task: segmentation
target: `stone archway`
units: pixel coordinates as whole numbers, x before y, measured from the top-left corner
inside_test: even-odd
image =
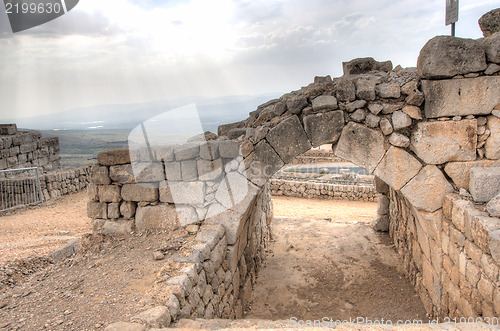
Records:
[[[328,143],[334,144],[334,154],[372,172],[389,186],[384,193],[390,201],[390,229],[408,275],[414,284],[430,316],[494,317],[500,314],[500,221],[474,204],[488,202],[499,187],[490,184],[500,179],[498,163],[500,156],[500,75],[490,69],[496,60],[478,41],[436,36],[422,50],[417,69],[392,68],[391,62],[379,63],[370,58],[354,60],[344,64],[344,76],[339,78],[317,77],[314,83],[262,105],[244,121],[219,127],[218,137],[205,135],[180,146],[161,146],[143,158],[141,151],[128,150],[106,151],[99,154],[90,189],[89,216],[94,219],[94,231],[107,234],[155,230],[168,231],[193,224],[200,225],[191,256],[178,261],[194,264],[186,275],[173,277],[168,284],[185,288],[181,295],[171,299],[176,309],[172,319],[190,317],[239,317],[251,291],[256,269],[267,241],[271,211],[267,182],[284,164],[313,147]],[[226,181],[214,182],[225,176],[238,178],[236,187]],[[487,38],[482,43],[498,50],[498,45]],[[242,193],[241,199],[235,200],[230,192]],[[203,294],[197,287],[203,282]],[[213,291],[207,294],[207,283]]]

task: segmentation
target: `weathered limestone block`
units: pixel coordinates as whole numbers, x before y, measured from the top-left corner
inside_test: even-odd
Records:
[[[222,158],[228,158],[233,159],[240,155],[240,151],[238,143],[234,141],[228,140],[224,140],[226,141],[222,141],[218,142],[219,148],[219,153]]]
[[[344,115],[342,111],[334,111],[330,112],[315,114],[307,116],[303,119],[305,131],[313,147],[317,147],[323,144],[330,143],[335,143],[338,141],[344,125]]]
[[[378,127],[380,122],[380,117],[377,116],[370,112],[370,113],[367,114],[365,120],[366,123],[369,127],[374,128]]]
[[[132,318],[131,321],[138,321],[144,323],[151,328],[165,328],[170,325],[171,319],[170,313],[168,308],[164,306],[156,306],[158,307],[151,308],[147,310],[140,313]]]
[[[426,80],[422,80],[422,87],[425,97],[425,105],[424,110],[426,118],[434,118],[450,116],[484,115],[490,114],[493,108],[500,103],[500,77],[496,76],[484,76],[476,78],[443,80],[434,81]]]
[[[389,135],[393,132],[393,128],[392,125],[388,119],[384,118],[383,117],[380,121],[380,124],[379,124],[383,134],[387,136],[388,135]]]
[[[382,180],[378,177],[376,175],[374,180],[375,184],[375,188],[376,192],[381,194],[385,194],[385,195],[389,193],[389,186]]]
[[[310,149],[312,147],[304,130],[297,116],[292,116],[281,122],[267,134],[266,138],[269,143],[274,149],[285,163],[291,161],[294,157],[303,153]]]
[[[405,148],[409,146],[410,144],[410,139],[406,136],[402,134],[394,132],[389,137],[389,143],[394,146],[399,147]]]
[[[173,182],[171,180],[168,184],[174,204],[179,204],[196,205],[203,206],[205,197],[205,183],[200,181],[190,182]]]
[[[178,181],[182,180],[181,166],[181,162],[177,162],[171,161],[170,162],[166,162],[164,163],[165,167],[165,176],[168,181]]]
[[[181,163],[181,168],[182,180],[185,181],[191,181],[198,180],[197,160],[186,160],[179,163]]]
[[[90,182],[94,184],[105,185],[107,185],[111,183],[111,181],[108,174],[108,168],[104,166],[98,166],[96,165],[92,167],[91,176]]]
[[[483,33],[483,37],[488,37],[497,32],[500,32],[500,8],[498,8],[490,11],[484,14],[478,21],[480,27]]]
[[[444,169],[446,173],[453,181],[458,188],[469,190],[470,169],[474,167],[481,167],[500,166],[500,162],[496,162],[491,160],[476,160],[478,161],[464,162],[451,162],[447,163]]]
[[[107,220],[95,219],[93,226],[93,233],[98,233],[106,235],[115,236],[124,236],[128,235],[133,231],[133,227],[134,223],[133,220],[126,220],[122,219],[112,220]]]
[[[470,168],[470,177],[469,190],[475,202],[487,202],[497,195],[500,191],[500,167],[491,167],[487,168]]]
[[[196,209],[190,206],[176,206],[175,208],[177,213],[179,226],[184,227],[188,226],[189,225],[197,223],[200,221],[200,216],[199,218],[197,211],[196,213]]]
[[[103,185],[98,187],[98,191],[99,201],[102,202],[119,202],[121,201],[120,190],[120,186],[116,185]]]
[[[485,147],[485,156],[489,159],[500,159],[500,118],[493,116],[488,116],[488,125],[490,132],[490,137],[486,140]]]
[[[258,186],[264,185],[267,180],[284,165],[282,160],[271,146],[266,141],[262,140],[256,145],[255,149],[244,161],[246,169],[246,174],[248,179]]]
[[[494,197],[487,203],[486,208],[491,217],[500,217],[500,193]]]
[[[307,100],[308,99],[302,96],[297,96],[299,97],[292,98],[286,101],[288,111],[293,114],[298,114],[305,108],[309,105]]]
[[[454,121],[424,122],[417,123],[417,128],[412,132],[411,141],[413,147],[417,155],[425,162],[429,164],[440,164],[451,161],[473,161],[476,159],[477,131],[477,123],[475,119],[470,120]]]
[[[197,166],[198,176],[199,180],[204,181],[211,181],[215,180],[221,176],[222,172],[222,159],[219,158],[214,160],[205,160],[201,159],[197,161]],[[253,144],[252,147],[253,149]]]
[[[175,159],[174,150],[174,146],[172,145],[162,145],[158,146],[155,146],[155,160],[158,162],[163,162],[161,161],[167,162],[172,161]]]
[[[360,58],[354,59],[348,62],[342,62],[344,75],[351,75],[367,73],[371,71],[379,71],[390,72],[393,67],[392,62],[390,61],[379,62],[370,57],[365,58]]]
[[[403,107],[402,111],[406,114],[412,118],[417,120],[421,120],[422,118],[422,116],[420,108],[416,106],[411,106],[406,105],[408,106]]]
[[[388,83],[378,84],[376,87],[376,91],[380,98],[399,98],[401,94],[400,84],[396,83]]]
[[[366,169],[371,172],[373,172],[385,153],[385,140],[383,134],[376,130],[370,129],[363,125],[353,122],[349,122],[344,128],[338,143],[334,151],[335,155],[344,159],[352,162]]]
[[[122,186],[121,194],[124,201],[130,201],[141,202],[141,201],[148,202],[152,202],[158,200],[158,184],[149,183],[147,184],[126,184]]]
[[[130,219],[134,217],[135,215],[136,208],[136,204],[134,202],[128,201],[123,201],[120,205],[120,214],[126,219]]]
[[[362,109],[359,109],[350,115],[351,120],[355,121],[356,122],[361,122],[365,119],[367,114],[366,110]]]
[[[420,77],[424,79],[437,79],[450,78],[457,75],[464,75],[468,73],[482,71],[486,69],[486,59],[485,52],[480,42],[470,39],[465,39],[448,36],[437,36],[428,41],[420,52],[417,63],[417,70]]]
[[[234,245],[241,234],[243,230],[245,223],[243,219],[241,214],[236,212],[232,210],[225,210],[224,212],[218,213],[214,216],[207,218],[204,224],[221,225],[224,227],[228,246],[229,245]],[[213,214],[209,209],[208,215]],[[210,208],[212,208],[213,204]]]
[[[390,186],[396,190],[400,190],[405,184],[418,174],[423,165],[420,162],[403,149],[391,146],[374,171],[374,174]]]
[[[121,165],[111,166],[109,169],[109,176],[113,182],[124,184],[135,183],[134,172],[133,174],[132,165],[130,164],[123,164],[125,165]]]
[[[318,112],[318,111],[327,110],[334,110],[338,108],[337,99],[333,96],[326,95],[322,95],[313,99],[312,102],[313,111]]]
[[[139,232],[148,232],[158,230],[168,230],[170,231],[176,229],[180,227],[178,215],[174,206],[170,205],[160,204],[161,205],[152,206],[138,207],[136,211],[135,222],[136,227]]]
[[[371,224],[374,230],[377,231],[381,232],[385,232],[389,231],[390,219],[389,215],[378,215],[372,222]]]
[[[107,166],[125,164],[130,163],[130,159],[129,150],[128,147],[108,149],[101,151],[98,155],[98,163],[101,165],[105,165]]]
[[[178,162],[179,161],[187,160],[195,158],[199,156],[200,146],[200,144],[196,142],[190,142],[192,143],[187,143],[182,145],[178,145],[174,147],[174,152],[175,158]]]
[[[107,217],[107,204],[102,202],[93,201],[89,201],[87,204],[87,216],[92,219],[106,219]]]
[[[109,219],[116,219],[120,218],[120,208],[119,210],[120,204],[121,203],[115,202],[108,204],[108,208],[107,215]]]
[[[437,210],[443,206],[443,199],[446,193],[453,192],[453,188],[449,182],[446,179],[442,173],[436,166],[429,165],[421,169],[419,173],[404,186],[401,190],[403,194],[410,202],[413,206],[424,211],[433,212]]]
[[[356,92],[354,83],[349,79],[338,79],[336,87],[337,87],[336,96],[339,101],[345,102],[349,101],[350,102],[355,100],[356,98],[355,92]]]
[[[360,109],[366,106],[367,102],[364,100],[358,100],[351,102],[347,103],[343,106],[347,112],[351,113],[358,109]],[[371,105],[370,103],[370,105],[369,108]]]
[[[493,35],[489,37],[484,39],[482,42],[482,44],[485,49],[486,55],[488,62],[499,63],[500,63],[500,32],[498,32]]]
[[[397,110],[399,111],[395,111],[392,115],[392,121],[394,130],[398,130],[406,128],[410,126],[411,126],[412,122],[411,118],[405,113],[401,111]]]
[[[358,79],[356,82],[356,94],[357,98],[369,101],[372,101],[376,99],[376,81],[363,78],[362,79]]]
[[[162,164],[157,162],[152,162],[148,163],[132,163],[133,174],[135,178],[135,182],[140,183],[157,182],[161,181],[165,179],[165,175]]]
[[[15,124],[1,124],[0,127],[0,135],[15,135],[17,132],[17,125]]]

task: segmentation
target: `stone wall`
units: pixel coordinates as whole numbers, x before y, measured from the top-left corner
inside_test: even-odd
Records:
[[[453,193],[445,195],[443,211],[435,214],[417,212],[399,192],[389,189],[390,231],[409,279],[414,284],[427,311],[436,317],[481,317],[485,320],[500,316],[500,283],[499,278],[500,254],[498,237],[500,222],[497,218],[492,218],[474,203]]]
[[[86,165],[75,169],[52,171],[40,176],[40,181],[42,193],[45,201],[64,195],[78,192],[86,188],[89,182],[92,165]]]
[[[20,168],[39,167],[44,172],[60,169],[60,154],[59,141],[57,137],[53,138],[41,138],[41,133],[37,131],[17,131],[17,126],[14,124],[4,124],[0,126],[0,170]]]
[[[375,186],[367,184],[363,185],[348,185],[328,183],[324,183],[288,180],[273,178],[270,181],[271,195],[276,196],[286,196],[311,199],[315,198],[341,200],[366,201],[376,201],[376,195]]]
[[[314,83],[259,106],[246,120],[218,127],[219,137],[210,135],[210,140],[176,146],[150,146],[144,151],[110,151],[99,154],[99,165],[93,172],[88,215],[94,219],[94,231],[102,233],[164,231],[194,224],[221,224],[224,228],[227,242],[237,251],[238,237],[244,242],[255,235],[257,247],[265,242],[262,232],[264,221],[246,236],[242,226],[248,218],[267,219],[270,215],[252,207],[267,189],[267,183],[281,167],[313,147],[332,143],[334,155],[366,169],[378,177],[382,193],[379,202],[378,218],[384,220],[403,259],[405,267],[423,301],[430,317],[447,316],[488,317],[493,310],[498,316],[498,269],[493,263],[500,249],[500,220],[495,217],[478,216],[477,220],[461,210],[460,202],[453,202],[449,213],[449,193],[458,192],[479,210],[500,191],[499,177],[491,176],[500,156],[500,48],[499,33],[479,41],[448,37],[434,37],[421,51],[417,68],[393,68],[390,62],[377,62],[371,58],[359,59],[344,63],[344,77],[316,77]],[[235,190],[227,180],[231,175],[242,180]],[[495,194],[483,197],[486,187]],[[244,197],[235,199],[236,192],[246,192]],[[472,256],[477,245],[483,253]],[[480,305],[472,303],[479,296]],[[458,266],[460,277],[453,266]],[[231,256],[229,247],[225,254]]]

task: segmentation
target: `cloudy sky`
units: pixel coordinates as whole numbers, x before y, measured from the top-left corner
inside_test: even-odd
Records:
[[[428,39],[436,35],[450,34],[450,27],[444,25],[445,0],[155,0],[80,0],[79,4],[67,14],[49,23],[16,34],[12,33],[1,1],[0,8],[0,118],[24,117],[64,111],[72,108],[115,103],[126,104],[188,96],[252,95],[273,92],[287,92],[311,83],[315,75],[341,76],[342,61],[371,56],[378,60],[392,60],[394,65],[415,66],[419,51]],[[498,6],[498,0],[460,0],[460,19],[457,25],[457,37],[478,38],[482,35],[477,23],[482,14]]]

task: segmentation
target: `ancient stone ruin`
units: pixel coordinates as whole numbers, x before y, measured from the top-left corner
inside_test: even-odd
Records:
[[[324,144],[333,144],[333,154],[375,173],[379,204],[377,229],[390,231],[407,274],[417,291],[430,317],[494,317],[500,315],[500,222],[498,210],[500,186],[500,34],[496,33],[480,41],[440,36],[430,40],[421,51],[417,68],[392,68],[391,62],[377,62],[371,58],[357,59],[344,64],[344,75],[338,78],[316,77],[314,83],[259,106],[245,121],[219,127],[218,137],[196,139],[184,145],[155,147],[149,151],[108,150],[101,153],[92,174],[88,212],[94,220],[94,232],[115,235],[124,235],[134,232],[170,231],[180,227],[200,225],[192,255],[177,261],[185,264],[186,272],[167,281],[173,292],[164,305],[145,312],[135,320],[151,326],[164,326],[181,318],[239,318],[246,305],[269,234],[269,224],[272,217],[268,183],[272,175],[292,159],[314,147]],[[148,158],[136,157],[147,152]]]

